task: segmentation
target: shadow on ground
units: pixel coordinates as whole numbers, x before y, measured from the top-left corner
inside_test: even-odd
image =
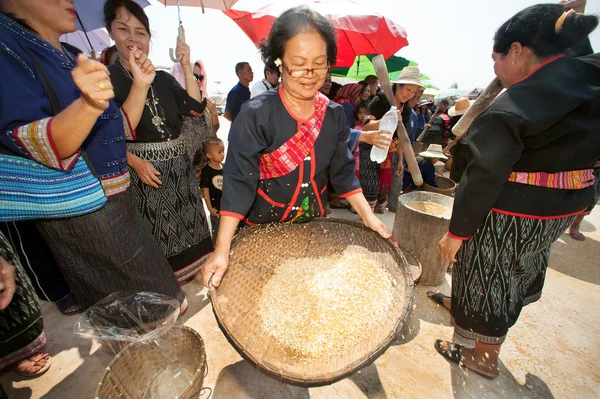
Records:
[[[563,234],[558,241],[553,244],[551,252],[549,267],[554,270],[577,279],[588,282],[593,284],[600,285],[600,272],[599,261],[596,254],[600,253],[600,242],[592,239],[588,236],[585,241],[578,241],[574,240],[566,234]]]
[[[550,389],[545,382],[535,375],[530,373],[526,374],[526,379],[525,384],[520,384],[506,367],[501,360],[499,364],[500,372],[500,376],[493,380],[489,380],[465,368],[461,368],[457,365],[453,365],[451,369],[452,388],[455,399],[484,399],[499,398],[524,399],[553,399],[554,397]]]
[[[387,399],[388,397],[382,384],[380,378],[376,365],[372,364],[349,377],[350,380],[355,383],[357,387],[361,390],[368,399]]]
[[[223,368],[219,374],[213,392],[212,399],[243,399],[250,398],[273,399],[310,399],[309,390],[305,388],[288,385],[277,381],[261,373],[255,369],[247,362],[243,360]]]

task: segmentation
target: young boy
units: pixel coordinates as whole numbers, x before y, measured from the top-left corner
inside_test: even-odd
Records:
[[[215,244],[218,232],[220,204],[221,203],[223,180],[223,169],[222,162],[224,159],[224,144],[222,140],[216,137],[211,137],[204,141],[203,146],[203,150],[210,162],[202,169],[200,177],[200,187],[204,198],[207,204],[211,216],[211,223],[213,232],[212,237]]]

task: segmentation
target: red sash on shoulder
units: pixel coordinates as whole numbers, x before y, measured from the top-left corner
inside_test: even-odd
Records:
[[[271,153],[262,155],[260,161],[259,167],[260,173],[260,179],[271,179],[287,175],[296,169],[311,152],[322,127],[329,100],[326,96],[317,91],[316,96],[315,112],[312,117],[301,127],[299,131],[280,147]]]

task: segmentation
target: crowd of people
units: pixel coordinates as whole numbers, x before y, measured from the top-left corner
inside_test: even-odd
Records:
[[[178,298],[183,314],[188,306],[181,285],[202,272],[203,285],[218,287],[228,265],[232,238],[240,228],[274,222],[305,222],[328,214],[330,208],[346,208],[359,215],[364,224],[386,239],[391,234],[376,214],[395,209],[398,195],[416,189],[396,134],[379,129],[383,116],[395,106],[412,144],[424,143],[417,160],[425,183],[436,187],[435,161],[444,161],[458,186],[450,230],[440,243],[440,256],[455,263],[451,298],[431,291],[428,295],[451,310],[457,340],[436,342],[440,354],[485,376],[496,377],[499,348],[523,306],[540,298],[551,243],[568,228],[575,239],[584,210],[589,212],[598,197],[598,169],[595,195],[593,169],[600,153],[597,125],[600,61],[586,39],[598,24],[598,18],[563,9],[561,5],[538,5],[519,12],[501,27],[494,38],[495,71],[510,95],[501,96],[474,123],[467,138],[459,138],[449,158],[441,148],[454,138],[452,128],[472,105],[468,98],[437,102],[424,98],[419,67],[406,67],[392,84],[394,104],[389,103],[375,75],[343,86],[333,82],[329,69],[336,61],[337,51],[334,28],[327,19],[304,6],[290,9],[277,18],[263,48],[264,78],[257,81],[247,61],[234,66],[239,82],[229,93],[224,117],[232,122],[226,164],[223,141],[215,137],[220,125],[215,104],[207,92],[207,73],[201,60],[192,62],[185,35],[178,39],[176,53],[181,59],[169,72],[156,70],[148,56],[152,29],[144,10],[133,0],[107,0],[104,9],[106,28],[116,45],[104,51],[98,63],[58,40],[61,35],[77,29],[71,1],[57,2],[2,0],[0,4],[0,171],[0,175],[27,179],[34,175],[18,166],[26,160],[57,174],[67,174],[77,165],[92,174],[103,190],[103,206],[83,215],[65,206],[63,213],[36,218],[31,213],[47,194],[65,196],[77,203],[84,202],[82,180],[74,180],[75,190],[57,193],[40,184],[37,192],[12,196],[15,206],[3,211],[0,235],[0,321],[11,327],[0,330],[0,369],[8,367],[25,376],[38,376],[50,367],[51,358],[41,351],[46,341],[37,297],[54,302],[64,315],[79,313],[116,291],[151,291]],[[497,276],[476,286],[470,283],[486,267],[493,267]],[[370,159],[373,146],[389,151],[381,164]],[[483,295],[490,301],[470,301]],[[492,239],[494,250],[484,247]]]

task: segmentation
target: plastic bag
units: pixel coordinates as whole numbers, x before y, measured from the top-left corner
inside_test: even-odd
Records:
[[[155,398],[172,397],[190,384],[188,373],[178,358],[172,344],[171,333],[165,334],[176,325],[180,310],[179,303],[175,298],[159,294],[147,292],[134,293],[118,292],[110,295],[90,308],[78,319],[73,328],[73,332],[86,338],[99,340],[107,343],[121,361],[128,356],[124,351],[148,354],[148,360],[152,363],[145,365],[146,374],[141,381],[134,382],[125,374],[106,368],[113,373],[110,377],[114,387],[126,392],[133,398]],[[174,330],[176,337],[178,329]]]
[[[166,332],[175,325],[180,311],[178,301],[174,298],[161,294],[146,292],[134,293],[118,292],[110,295],[90,308],[78,319],[73,328],[73,332],[84,337],[104,341],[123,341],[127,343],[155,339]]]

